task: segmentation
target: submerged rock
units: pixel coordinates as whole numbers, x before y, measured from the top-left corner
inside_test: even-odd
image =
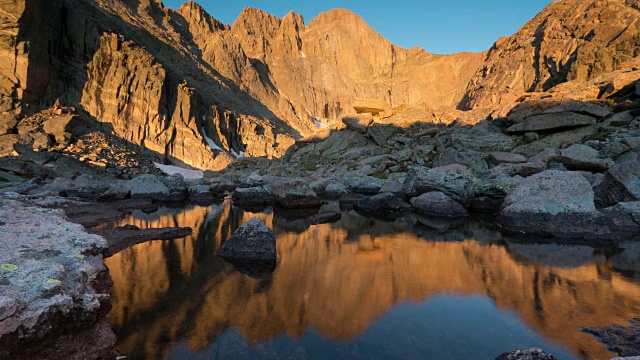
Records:
[[[541,349],[537,348],[530,348],[526,349],[519,349],[515,351],[511,352],[504,353],[498,356],[495,360],[557,360],[553,355],[548,354]]]
[[[61,211],[36,208],[11,200],[0,199],[0,311],[0,359],[109,359],[116,339],[105,317],[111,305],[109,293],[110,281],[108,271],[102,262],[102,253],[107,249],[107,242],[99,236],[88,234],[81,225],[68,222]]]
[[[215,254],[232,261],[262,261],[275,262],[277,257],[276,248],[276,238],[272,231],[265,225],[263,221],[257,218],[252,218],[247,222],[235,231],[231,237],[223,243],[222,247]]]
[[[327,210],[314,215],[310,218],[309,223],[312,225],[324,224],[329,223],[333,223],[338,221],[342,218],[342,214],[337,211]]]

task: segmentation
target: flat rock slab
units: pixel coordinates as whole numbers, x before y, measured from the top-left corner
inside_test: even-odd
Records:
[[[586,115],[578,114],[571,112],[560,112],[558,113],[548,113],[530,116],[523,122],[513,125],[507,129],[507,133],[520,134],[530,132],[550,132],[583,126],[592,125],[596,123],[596,118]]]
[[[192,228],[188,227],[155,228],[141,229],[134,226],[125,226],[109,230],[103,231],[96,231],[95,233],[107,239],[109,246],[107,256],[110,256],[139,243],[154,240],[170,240],[183,238],[192,234],[193,232]]]
[[[496,164],[507,163],[523,163],[527,161],[526,157],[520,154],[507,152],[491,152],[490,155],[491,161]]]
[[[598,151],[586,145],[580,144],[575,144],[567,148],[560,150],[560,155],[552,159],[563,164],[570,170],[603,171],[607,170],[613,165],[613,161],[598,158]]]
[[[108,272],[102,261],[102,254],[106,251],[107,241],[99,236],[88,234],[82,226],[67,221],[62,211],[34,207],[15,200],[0,199],[0,358],[26,358],[51,359],[70,358],[95,359],[108,357],[115,342],[115,336],[108,327],[104,327],[106,314],[110,308],[109,288],[110,284]],[[92,339],[82,338],[94,332],[100,338]],[[83,339],[83,346],[78,346],[79,339]]]

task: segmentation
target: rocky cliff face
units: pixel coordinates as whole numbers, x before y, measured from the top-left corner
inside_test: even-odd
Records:
[[[192,1],[175,10],[167,8],[158,0],[0,0],[0,57],[5,65],[0,67],[0,112],[21,116],[52,105],[56,100],[79,108],[106,125],[105,129],[169,162],[197,168],[221,169],[238,155],[280,157],[296,139],[315,133],[320,123],[333,123],[355,112],[352,106],[357,98],[380,99],[389,107],[415,107],[432,109],[442,113],[456,107],[467,109],[487,108],[486,114],[525,92],[546,90],[566,80],[585,80],[614,69],[637,54],[639,5],[636,0],[577,1],[569,0],[553,3],[512,37],[499,40],[489,52],[435,55],[418,48],[406,50],[387,41],[355,14],[339,9],[323,13],[306,24],[301,16],[292,12],[281,19],[256,9],[246,8],[231,27],[221,23]]]
[[[545,91],[561,83],[572,80],[588,80],[602,74],[616,70],[640,53],[639,1],[635,0],[565,0],[552,3],[511,37],[500,38],[489,51],[484,63],[469,83],[467,96],[459,106],[465,110],[477,107],[492,107],[512,101],[522,93]]]

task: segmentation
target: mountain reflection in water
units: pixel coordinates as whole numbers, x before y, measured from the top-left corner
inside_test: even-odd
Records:
[[[505,241],[499,233],[469,222],[450,231],[442,224],[404,218],[389,222],[367,219],[353,212],[343,213],[343,219],[335,224],[308,226],[304,221],[284,218],[270,210],[253,215],[227,203],[210,207],[164,208],[153,214],[135,212],[131,217],[106,227],[134,224],[141,227],[191,226],[194,235],[181,240],[148,242],[132,247],[105,260],[113,279],[113,308],[108,317],[118,336],[118,350],[130,359],[245,358],[449,358],[492,358],[502,352],[520,347],[541,346],[560,358],[609,359],[614,356],[590,336],[579,331],[580,327],[622,324],[640,314],[640,244],[623,244],[625,250],[603,251],[586,246],[536,245]],[[277,234],[278,267],[270,277],[255,278],[242,274],[213,253],[242,224],[255,216],[261,218]]]

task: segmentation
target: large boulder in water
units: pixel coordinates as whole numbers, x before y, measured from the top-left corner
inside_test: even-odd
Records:
[[[215,254],[232,261],[248,262],[252,261],[269,262],[275,262],[277,257],[275,236],[269,228],[259,218],[252,218],[233,233],[232,237],[225,241],[221,248]]]
[[[519,183],[515,190],[508,195],[499,214],[498,222],[502,227],[515,232],[538,235],[571,238],[592,238],[608,234],[608,227],[604,223],[602,214],[596,210],[594,202],[594,194],[590,183],[579,172],[571,172],[548,170],[530,177]]]

